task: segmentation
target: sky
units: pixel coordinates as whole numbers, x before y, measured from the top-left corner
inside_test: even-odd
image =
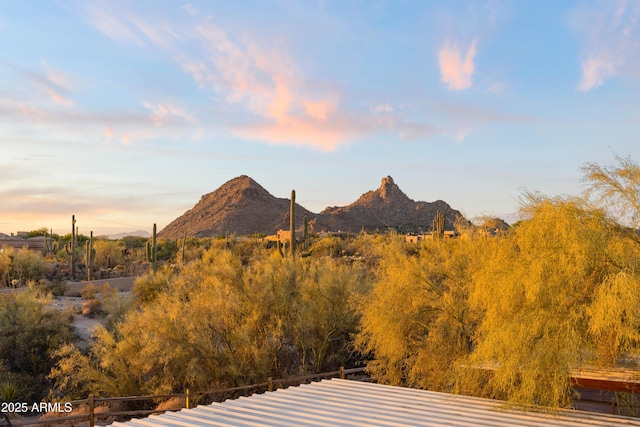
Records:
[[[611,166],[617,154],[640,162],[640,0],[570,1],[355,0],[161,1],[0,0],[0,233],[48,228],[67,234],[73,214],[81,233],[105,234],[164,227],[226,181],[247,174],[275,196],[285,198],[295,189],[297,202],[314,212],[351,203],[389,175],[411,199],[430,202],[442,199],[470,219],[487,215],[513,219],[526,190],[553,196],[578,196],[586,189],[581,169],[588,162]]]

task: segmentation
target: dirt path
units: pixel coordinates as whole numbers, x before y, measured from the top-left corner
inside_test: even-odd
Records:
[[[105,279],[89,281],[75,282],[67,282],[68,289],[65,293],[65,296],[79,296],[81,291],[84,287],[90,283],[92,283],[99,287],[106,283],[109,283],[110,287],[118,289],[121,292],[128,292],[132,291],[133,287],[136,277],[129,277]]]

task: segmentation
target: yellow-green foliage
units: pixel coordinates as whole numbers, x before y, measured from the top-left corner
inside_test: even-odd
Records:
[[[26,289],[15,293],[0,295],[0,354],[0,369],[3,365],[8,372],[7,379],[12,379],[19,384],[19,398],[24,401],[30,400],[37,401],[43,397],[48,385],[45,377],[56,360],[53,354],[58,347],[71,339],[69,320],[56,310],[47,306],[51,301],[50,297],[32,289]]]
[[[602,166],[596,163],[588,163],[583,167],[584,179],[591,185],[586,194],[592,197],[608,210],[616,213],[622,221],[636,226],[640,225],[640,166],[629,157],[615,155],[617,165]]]
[[[96,267],[101,268],[111,268],[124,262],[122,255],[122,247],[120,243],[115,241],[100,239],[98,239],[93,241],[94,249],[96,250],[95,263]]]
[[[613,362],[623,350],[629,350],[637,344],[638,298],[627,298],[640,290],[637,273],[628,263],[628,251],[637,252],[638,248],[615,231],[603,212],[588,207],[578,200],[549,199],[533,197],[524,212],[529,217],[512,230],[475,274],[470,301],[471,307],[484,313],[477,332],[475,349],[462,371],[472,371],[482,368],[492,370],[486,383],[478,384],[484,394],[523,403],[538,404],[554,407],[569,405],[570,396],[569,368],[579,367],[597,358]],[[473,386],[471,379],[476,373],[461,383],[463,388]]]
[[[312,257],[281,257],[276,250],[265,250],[252,241],[241,244],[223,241],[192,246],[188,264],[138,279],[134,288],[135,311],[122,304],[108,329],[99,329],[89,355],[67,346],[56,355],[62,358],[52,374],[60,393],[78,398],[88,391],[103,395],[117,395],[180,391],[263,381],[269,375],[277,377],[336,368],[351,361],[351,353],[370,358],[367,367],[375,381],[506,399],[514,403],[566,407],[571,400],[570,369],[592,365],[609,366],[640,356],[640,238],[582,199],[549,198],[528,194],[520,222],[493,237],[460,221],[458,238],[428,240],[408,245],[403,235],[361,235],[343,241],[335,237],[314,241]],[[636,169],[625,163],[627,170],[590,168],[589,180],[604,183],[594,187],[605,200],[616,200],[630,218],[635,218],[635,199],[624,196],[640,181]],[[624,183],[616,194],[615,181]]]
[[[637,349],[640,338],[640,282],[637,271],[622,271],[607,276],[604,281],[596,290],[592,304],[586,309],[589,317],[589,332],[595,344],[595,352],[599,357],[601,364],[612,366],[621,355]]]
[[[50,266],[42,256],[40,252],[23,248],[16,250],[10,247],[3,247],[0,253],[0,286],[9,286],[14,279],[21,285],[25,285],[28,281],[39,281],[50,270]]]
[[[56,382],[58,391],[70,397],[89,391],[102,395],[115,395],[180,391],[187,387],[198,390],[208,389],[216,385],[232,386],[265,380],[269,376],[298,374],[309,369],[317,371],[344,364],[349,354],[345,344],[356,328],[357,318],[351,303],[352,295],[363,292],[364,282],[360,269],[338,260],[280,258],[274,251],[255,253],[249,266],[244,266],[242,257],[229,250],[213,248],[205,252],[201,260],[190,262],[177,273],[167,270],[159,271],[160,280],[149,277],[138,280],[134,290],[140,309],[128,311],[119,323],[114,323],[111,331],[100,328],[88,356],[67,347],[60,355],[64,357],[52,375]]]
[[[368,363],[368,370],[377,381],[398,385],[402,384],[439,390],[451,391],[454,378],[454,362],[470,352],[472,342],[475,317],[469,310],[466,297],[470,283],[470,270],[473,265],[473,246],[481,242],[454,240],[428,240],[418,247],[415,255],[408,254],[404,244],[405,239],[401,236],[384,247],[378,279],[373,292],[361,305],[362,317],[361,331],[356,340],[357,348],[374,356],[373,360]]]

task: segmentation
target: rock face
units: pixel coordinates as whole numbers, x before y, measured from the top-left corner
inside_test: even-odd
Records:
[[[159,233],[160,237],[169,238],[178,238],[183,236],[186,230],[188,237],[208,237],[227,234],[248,235],[255,233],[274,234],[280,229],[289,230],[289,199],[276,198],[251,178],[243,175],[229,181],[213,192],[205,195],[201,199],[194,207],[172,222]],[[383,231],[391,229],[402,232],[415,231],[427,231],[437,211],[443,212],[446,219],[446,228],[451,229],[454,220],[462,214],[441,200],[431,203],[414,201],[404,194],[391,177],[383,177],[381,186],[376,190],[365,193],[355,202],[345,207],[328,207],[318,215],[297,204],[295,213],[297,228],[302,228],[304,214],[308,216],[312,228],[314,232],[329,231],[358,232],[363,229],[369,231]]]
[[[173,221],[158,234],[162,238],[178,238],[184,236],[185,231],[189,237],[209,237],[229,234],[248,235],[256,233],[273,234],[279,229],[289,229],[289,199],[276,198],[251,178],[244,175],[227,182],[213,192],[202,196],[199,202],[191,209]],[[297,224],[302,224],[304,215],[308,214],[310,218],[315,215],[296,203],[295,215]]]
[[[445,228],[451,229],[456,218],[461,215],[459,211],[452,209],[446,202],[439,200],[433,203],[413,201],[396,185],[391,176],[383,178],[380,186],[377,190],[364,193],[356,202],[344,207],[333,207],[327,208],[320,213],[314,225],[315,229],[338,230],[356,232],[363,229],[370,231],[391,229],[402,232],[415,231],[428,231],[437,211],[442,212],[445,216]]]

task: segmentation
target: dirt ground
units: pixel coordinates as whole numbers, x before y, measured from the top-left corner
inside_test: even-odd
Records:
[[[63,312],[69,312],[73,319],[72,324],[81,346],[89,343],[96,327],[102,324],[103,319],[89,317],[82,314],[82,305],[84,301],[80,296],[82,289],[90,283],[94,283],[97,287],[101,287],[105,283],[109,283],[110,287],[115,288],[123,294],[130,294],[133,288],[135,277],[126,277],[101,280],[78,282],[71,282],[67,283],[68,288],[64,295],[65,296],[55,297],[52,306]]]

